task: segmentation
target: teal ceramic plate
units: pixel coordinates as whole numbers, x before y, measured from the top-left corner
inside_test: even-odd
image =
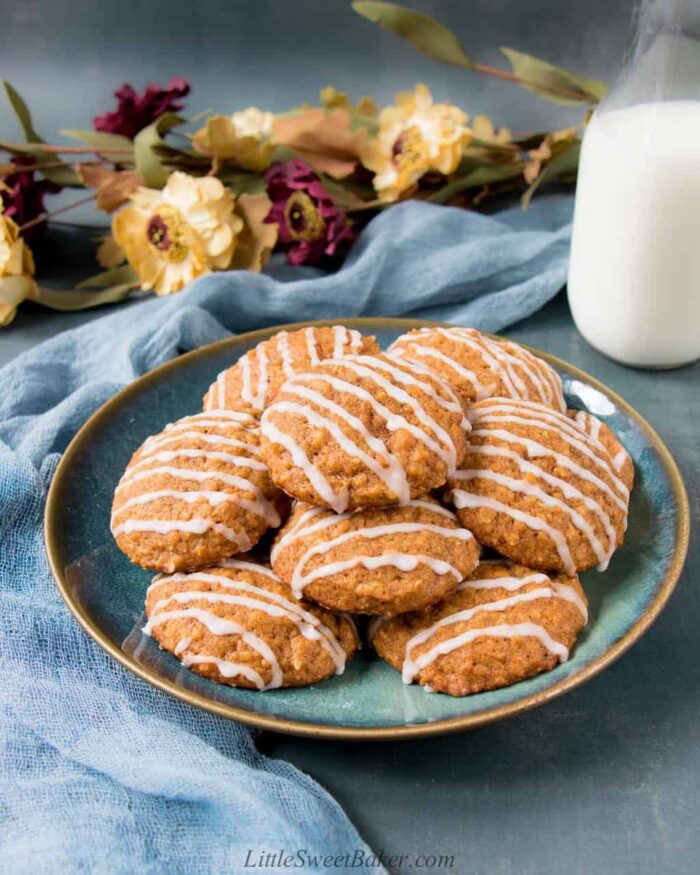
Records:
[[[310,688],[259,693],[221,686],[188,671],[141,632],[145,591],[152,575],[130,563],[116,547],[109,532],[110,507],[115,486],[135,447],[170,421],[200,409],[202,395],[217,373],[277,328],[241,335],[189,353],[147,374],[111,399],[86,423],[65,452],[50,489],[46,511],[46,543],[53,571],[64,599],[82,627],[118,662],[167,693],[231,719],[282,732],[341,738],[391,738],[426,735],[469,728],[512,715],[544,703],[599,673],[644,633],[664,606],[679,576],[687,548],[689,514],[685,492],[677,467],[659,437],[629,405],[591,377],[562,361],[537,351],[560,371],[570,406],[589,410],[612,426],[634,458],[636,475],[626,539],[605,575],[590,571],[581,577],[591,604],[590,623],[578,641],[570,660],[548,673],[504,689],[458,699],[429,693],[419,686],[404,686],[398,673],[365,649],[343,674]],[[363,319],[344,323],[375,335],[384,346],[405,330],[424,324],[413,320]]]

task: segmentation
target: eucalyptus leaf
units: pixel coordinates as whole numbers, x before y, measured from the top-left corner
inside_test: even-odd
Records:
[[[503,46],[501,50],[508,59],[515,74],[521,81],[522,86],[548,101],[564,105],[595,104],[602,100],[607,91],[607,85],[602,81],[583,78],[567,70],[560,68],[534,57]]]
[[[99,273],[88,278],[80,282],[76,287],[78,290],[91,289],[101,289],[123,284],[128,284],[132,286],[138,282],[138,276],[128,263]]]
[[[465,176],[453,180],[428,198],[429,202],[440,204],[447,203],[458,194],[466,190],[496,182],[501,182],[522,176],[522,165],[505,165],[482,166],[472,171]]]
[[[72,290],[64,291],[40,287],[32,300],[48,308],[61,311],[76,311],[88,309],[107,304],[123,301],[134,291],[135,286],[133,282],[111,286],[100,291],[82,290],[78,287]]]
[[[69,129],[58,132],[64,136],[78,140],[94,148],[101,155],[110,162],[123,164],[132,162],[134,149],[132,141],[128,138],[117,134],[90,130]]]
[[[156,152],[154,147],[166,145],[162,136],[176,126],[184,123],[185,119],[172,112],[168,112],[159,117],[156,121],[139,132],[134,141],[135,163],[137,169],[147,186],[155,188],[163,188],[171,172],[166,163]]]
[[[459,39],[452,31],[428,15],[393,3],[370,0],[354,0],[352,7],[359,15],[399,36],[408,42],[416,49],[434,60],[468,69],[474,69],[474,62],[467,56]]]
[[[551,159],[543,168],[541,172],[524,193],[521,199],[522,209],[527,209],[536,190],[545,182],[553,180],[559,176],[576,172],[578,167],[581,146],[580,141],[575,141],[570,148]]]
[[[33,123],[29,109],[26,103],[21,96],[8,80],[1,80],[9,102],[22,128],[26,141],[39,143],[44,142],[40,136],[33,127]]]

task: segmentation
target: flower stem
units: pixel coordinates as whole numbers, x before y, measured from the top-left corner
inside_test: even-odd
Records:
[[[571,99],[580,100],[581,95],[572,91],[565,89],[553,88],[545,86],[539,83],[533,83],[527,80],[522,79],[515,74],[509,71],[489,65],[475,62],[471,69],[475,72],[495,77],[510,82],[517,84],[522,87],[529,88],[535,88],[539,91],[546,91],[551,94],[557,96]]]
[[[95,199],[96,193],[95,193],[49,212],[44,212],[33,219],[25,223],[19,227],[20,233],[29,229],[49,220],[55,216],[61,214],[85,204],[89,203]]]

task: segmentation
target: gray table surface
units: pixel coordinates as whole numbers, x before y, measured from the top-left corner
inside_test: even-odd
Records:
[[[454,872],[470,873],[669,873],[697,871],[700,854],[698,796],[700,781],[700,655],[698,645],[700,547],[694,537],[684,574],[666,610],[644,639],[600,677],[549,705],[506,722],[457,735],[397,743],[346,743],[301,739],[263,732],[258,743],[266,753],[288,760],[318,780],[338,799],[369,844],[390,854],[454,854]],[[606,360],[587,345],[574,328],[563,294],[542,310],[504,333],[581,366],[625,397],[658,430],[678,462],[687,484],[694,520],[699,506],[700,365],[664,372],[629,370]],[[54,315],[29,306],[10,329],[0,333],[0,364],[49,335],[104,313]],[[394,871],[410,871],[407,863]]]

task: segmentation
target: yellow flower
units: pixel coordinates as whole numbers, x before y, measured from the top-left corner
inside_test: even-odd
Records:
[[[228,116],[216,115],[208,119],[205,125],[193,135],[193,146],[201,153],[222,160],[228,159],[248,170],[259,172],[267,168],[275,145],[272,139],[274,115],[270,113],[251,107]]]
[[[527,184],[532,184],[539,175],[544,165],[553,158],[570,148],[579,131],[579,127],[572,127],[546,134],[537,148],[528,151],[528,160],[524,163],[523,175]]]
[[[243,221],[233,213],[235,203],[233,197],[216,177],[194,178],[177,171],[172,173],[162,191],[140,188],[130,196],[131,204],[119,211],[113,219],[112,230],[115,242],[123,251],[129,263],[139,276],[142,289],[154,289],[159,296],[177,291],[195,278],[214,270],[226,269],[230,265],[238,236],[243,227]]]
[[[35,269],[33,258],[30,250],[20,235],[18,226],[11,218],[4,215],[2,202],[0,199],[0,328],[8,325],[14,318],[18,306],[23,300],[36,296],[36,284],[33,277]]]
[[[321,105],[325,110],[330,111],[337,109],[343,109],[373,118],[377,115],[377,106],[371,97],[365,96],[361,97],[356,104],[353,104],[346,93],[338,91],[335,87],[330,85],[323,88],[319,94]]]
[[[379,131],[377,137],[369,143],[362,157],[363,164],[375,173],[374,186],[381,199],[388,202],[396,200],[410,189],[430,169],[446,175],[455,172],[464,148],[469,141],[470,133],[466,125],[468,116],[458,108],[446,103],[435,104],[427,87],[420,83],[413,93],[397,94],[396,105],[383,109],[379,116]]]

